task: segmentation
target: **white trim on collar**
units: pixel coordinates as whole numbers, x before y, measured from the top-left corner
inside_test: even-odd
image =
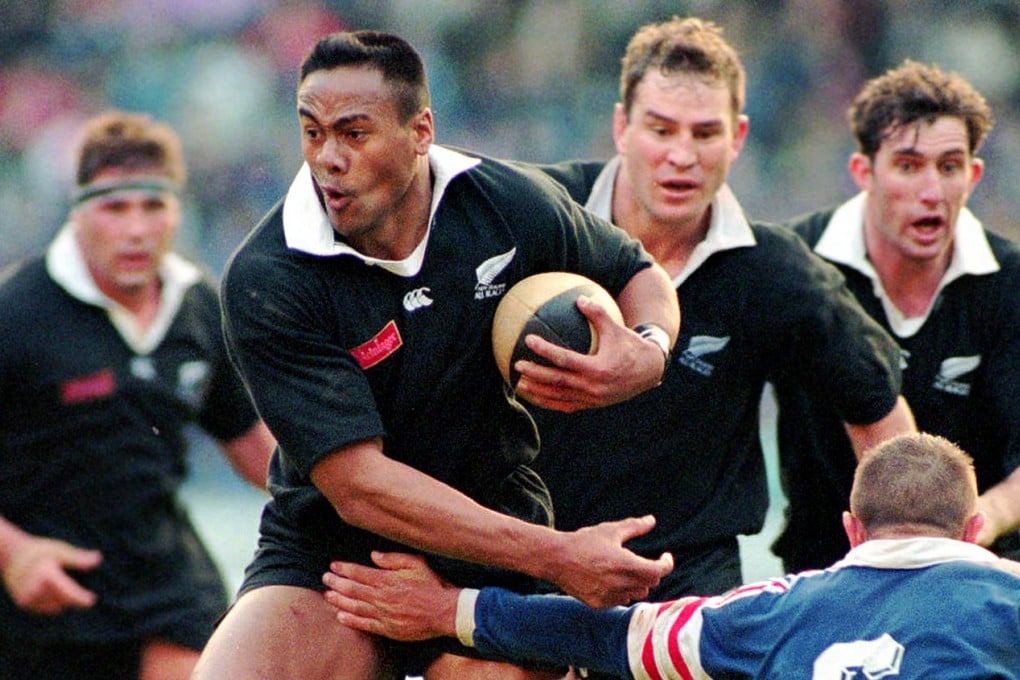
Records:
[[[712,254],[738,248],[756,246],[756,241],[742,208],[729,186],[725,184],[721,186],[711,204],[712,216],[708,231],[704,240],[696,246],[683,269],[673,280],[674,286],[678,287],[704,263]],[[621,157],[617,155],[607,163],[597,177],[585,206],[590,211],[606,220],[612,220],[612,195],[614,182],[622,161]]]
[[[830,219],[814,249],[816,253],[828,260],[854,268],[872,280],[874,293],[882,302],[893,331],[898,337],[910,337],[918,331],[929,315],[930,309],[920,317],[906,318],[892,303],[867,255],[864,238],[863,216],[867,193],[863,191],[837,208]],[[965,207],[958,216],[950,265],[941,280],[933,302],[944,287],[956,279],[966,275],[984,275],[999,271],[1000,266],[989,245],[982,223]]]
[[[311,172],[307,163],[302,164],[286,195],[283,208],[283,226],[286,243],[290,249],[318,256],[328,257],[342,255],[354,256],[367,264],[379,266],[400,276],[414,276],[420,271],[431,229],[433,217],[448,184],[454,177],[481,163],[480,159],[470,157],[456,151],[433,144],[428,151],[429,163],[434,177],[428,229],[422,240],[411,254],[403,260],[387,260],[368,256],[335,239],[335,233],[313,187]]]
[[[47,272],[53,280],[71,296],[88,304],[104,308],[112,323],[127,345],[138,355],[150,354],[161,343],[181,306],[186,291],[202,278],[201,269],[172,252],[165,255],[159,269],[161,284],[161,297],[157,315],[145,333],[137,333],[133,315],[121,305],[101,292],[91,276],[80,250],[71,223],[66,223],[46,251],[45,260]]]
[[[998,556],[986,549],[974,544],[948,538],[930,537],[915,537],[900,539],[880,539],[868,540],[849,551],[845,558],[835,563],[832,567],[865,567],[883,569],[918,569],[948,562],[959,561],[994,566],[1001,561]]]
[[[865,250],[863,222],[863,213],[867,194],[862,192],[837,208],[833,214],[814,250],[827,259],[853,267],[873,278],[876,276]],[[996,272],[1001,268],[989,245],[982,223],[965,207],[959,215],[956,227],[951,265],[944,276],[945,282],[963,275],[983,275]]]

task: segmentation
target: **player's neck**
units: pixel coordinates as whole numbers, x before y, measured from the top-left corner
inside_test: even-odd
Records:
[[[152,324],[158,313],[162,297],[162,281],[157,277],[144,285],[136,288],[113,287],[97,282],[98,287],[108,297],[130,313],[136,330],[142,333],[146,332]]]
[[[426,159],[422,158],[424,162],[420,172],[415,174],[402,198],[391,212],[376,229],[371,230],[364,238],[357,241],[350,244],[363,254],[376,258],[396,261],[406,259],[419,246],[427,231],[431,212],[432,190],[431,172]]]
[[[711,218],[710,209],[698,219],[682,222],[657,220],[647,212],[640,210],[634,201],[621,201],[619,206],[614,202],[614,221],[632,237],[640,240],[645,248],[671,277],[676,277],[683,270],[696,247],[706,238]]]
[[[924,259],[906,257],[891,245],[879,239],[867,239],[867,249],[868,257],[892,303],[908,318],[922,316],[929,309],[953,255],[951,247],[937,257]]]

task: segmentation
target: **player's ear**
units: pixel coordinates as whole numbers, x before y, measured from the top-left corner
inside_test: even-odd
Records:
[[[431,109],[426,107],[414,115],[411,120],[411,126],[414,132],[416,143],[418,147],[418,153],[424,155],[428,153],[429,148],[434,141],[434,124]]]
[[[614,105],[613,128],[613,138],[617,153],[622,154],[626,151],[626,144],[624,135],[629,123],[628,118],[628,114],[623,104],[618,102]]]
[[[964,526],[964,531],[962,540],[969,543],[977,543],[978,536],[981,530],[985,525],[987,517],[983,511],[978,511],[968,519]]]
[[[867,191],[870,187],[872,174],[873,170],[872,165],[872,160],[866,155],[860,152],[854,152],[850,157],[848,163],[849,172],[857,187],[862,191]]]
[[[842,521],[844,529],[851,547],[854,548],[867,540],[865,528],[861,521],[849,511],[844,511],[842,515]]]

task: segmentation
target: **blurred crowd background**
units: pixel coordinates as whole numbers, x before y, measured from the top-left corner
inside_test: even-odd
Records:
[[[844,110],[863,81],[911,57],[963,73],[990,100],[997,122],[982,153],[988,169],[970,205],[992,230],[1020,239],[1020,17],[1020,0],[490,0],[0,0],[0,267],[43,248],[66,218],[75,135],[82,120],[110,107],[147,112],[174,125],[185,143],[190,173],[180,250],[218,274],[237,242],[284,193],[301,162],[294,100],[297,66],[318,36],[342,28],[372,28],[400,33],[420,50],[429,72],[439,141],[502,157],[541,161],[611,156],[611,109],[618,97],[619,61],[628,39],[639,26],[676,15],[694,15],[718,22],[747,65],[751,135],[730,181],[752,219],[780,220],[845,199],[854,191],[845,167],[852,146]],[[195,446],[194,475],[183,495],[231,585],[236,586],[254,543],[258,511],[266,498],[231,475],[206,444]],[[767,410],[764,436],[774,500],[765,532],[742,542],[747,579],[779,573],[767,547],[782,517]]]
[[[908,58],[933,62],[966,75],[991,102],[997,122],[982,153],[989,169],[971,204],[992,229],[1015,237],[1020,235],[1015,213],[1020,206],[1020,17],[1019,0],[784,0],[739,2],[719,0],[389,0],[313,2],[302,0],[15,0],[0,7],[0,266],[39,249],[53,236],[66,215],[75,128],[85,118],[107,107],[146,111],[173,124],[184,138],[191,171],[181,249],[218,273],[233,247],[285,190],[300,163],[294,96],[298,63],[318,36],[342,28],[373,28],[398,32],[420,49],[430,74],[439,141],[494,155],[537,161],[611,155],[611,110],[617,98],[619,58],[636,27],[674,15],[698,15],[720,24],[747,64],[751,135],[731,181],[751,217],[777,221],[841,199],[852,193],[845,162],[852,145],[843,114],[862,81]]]

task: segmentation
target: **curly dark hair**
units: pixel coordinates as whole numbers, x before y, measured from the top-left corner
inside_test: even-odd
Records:
[[[975,155],[980,148],[993,124],[991,111],[983,96],[958,73],[943,71],[932,65],[906,60],[899,66],[867,82],[848,109],[850,127],[861,153],[873,159],[884,140],[902,128],[918,121],[933,122],[937,117],[948,116],[961,119],[967,127],[970,154]]]

